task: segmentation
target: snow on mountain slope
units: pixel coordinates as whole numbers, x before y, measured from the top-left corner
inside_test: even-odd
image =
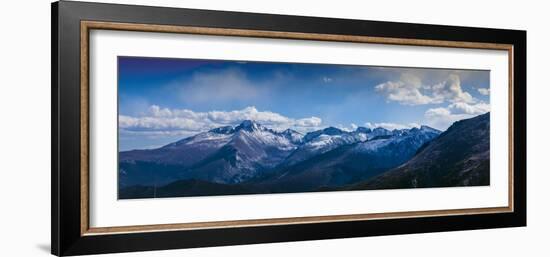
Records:
[[[233,135],[230,141],[219,151],[215,155],[202,165],[194,167],[190,170],[196,178],[205,179],[209,181],[220,183],[238,183],[259,175],[263,171],[270,169],[282,162],[297,147],[289,139],[270,130],[262,127],[256,127],[250,130],[239,129]]]
[[[228,143],[231,139],[231,134],[222,134],[210,131],[207,131],[167,145],[160,148],[148,150],[134,150],[119,153],[119,162],[130,162],[141,161],[174,165],[190,166],[200,161],[209,155],[220,149],[224,145]]]
[[[291,141],[292,143],[297,144],[301,144],[303,141],[303,137],[305,136],[301,133],[291,129],[288,129],[284,131],[279,133]]]
[[[416,155],[403,164],[378,176],[349,187],[351,189],[379,189],[402,188],[415,188],[461,186],[478,186],[490,184],[490,114],[486,113],[473,118],[457,121],[437,138],[418,151]],[[428,127],[421,127],[420,131],[428,133],[435,131]]]
[[[439,131],[427,128],[413,128],[407,129],[390,131],[386,130],[378,130],[379,135],[365,141],[356,141],[349,144],[345,144],[322,153],[318,152],[298,162],[292,162],[291,158],[274,173],[259,182],[265,188],[270,188],[275,191],[280,192],[305,191],[313,191],[325,188],[337,187],[375,176],[388,169],[396,167],[411,158],[423,145],[439,135]],[[323,140],[321,145],[327,149],[326,145],[334,145],[333,140],[341,140],[346,134],[349,138],[353,138],[353,131],[339,135],[319,135],[316,139]],[[319,142],[314,139],[310,141],[313,145]],[[290,157],[295,157],[295,153],[299,153],[298,150]]]
[[[235,149],[236,160],[233,166],[237,168],[241,168],[247,170],[253,170],[271,168],[277,165],[281,162],[293,151],[297,148],[297,145],[290,139],[284,135],[262,126],[254,122],[249,126],[241,127],[239,126],[235,129],[236,131],[231,140],[227,145]],[[253,176],[257,174],[247,174]]]
[[[383,128],[376,128],[373,130],[362,127],[357,128],[355,131],[346,131],[333,127],[329,127],[322,130],[311,132],[305,135],[303,141],[304,143],[298,147],[296,151],[286,160],[286,164],[292,164],[303,161],[316,155],[322,154],[344,145],[352,144],[367,141],[380,136],[392,135],[392,132]]]
[[[329,127],[324,129],[308,133],[304,137],[303,142],[285,161],[285,165],[289,165],[303,161],[316,155],[324,153],[343,145],[354,143],[367,138],[363,133],[362,137],[358,134],[347,132],[333,127]]]
[[[401,148],[392,149],[392,151],[400,151],[398,150],[406,151],[410,149],[418,148],[435,137],[442,132],[427,126],[421,126],[421,128],[416,128],[396,130],[391,131],[391,135],[387,133],[387,130],[381,133],[370,140],[360,143],[353,149],[357,152],[373,152],[378,150],[391,144],[398,145],[404,143]]]
[[[147,176],[153,176],[155,181],[167,182],[176,179],[197,179],[219,183],[239,183],[255,177],[262,176],[274,170],[280,166],[289,166],[312,158],[344,146],[351,145],[356,152],[374,152],[390,144],[397,144],[406,138],[407,142],[392,150],[408,154],[411,149],[416,149],[431,136],[440,132],[427,127],[390,131],[383,128],[372,129],[361,127],[353,131],[346,131],[332,127],[308,133],[305,135],[290,129],[280,132],[267,128],[256,122],[250,120],[246,120],[234,127],[230,126],[220,127],[180,140],[157,149],[128,151],[119,153],[121,178],[125,185],[140,183],[154,183],[147,181]]]
[[[292,140],[292,139],[281,133],[278,133],[259,124],[252,121],[245,121],[235,128],[236,133],[233,137],[233,141],[238,139],[260,144],[267,147],[274,147],[279,149],[283,151],[287,151],[292,150],[296,148],[296,144]],[[243,126],[243,124],[247,125],[249,126]]]

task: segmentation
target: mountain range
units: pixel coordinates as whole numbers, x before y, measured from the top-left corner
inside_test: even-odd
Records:
[[[480,127],[471,128],[471,122],[456,123],[444,132],[425,126],[417,128],[388,130],[380,127],[373,129],[362,127],[349,131],[331,127],[303,134],[293,130],[276,131],[251,120],[244,120],[237,126],[225,126],[206,131],[156,149],[124,151],[119,153],[119,199],[140,198],[263,193],[279,193],[355,189],[392,188],[393,183],[407,187],[430,185],[441,181],[425,175],[418,176],[416,184],[406,183],[411,169],[428,165],[420,161],[429,162],[434,155],[426,152],[440,152],[439,148],[457,148],[457,158],[449,159],[443,156],[436,160],[447,163],[438,167],[444,169],[451,166],[456,170],[471,168],[470,175],[447,181],[459,185],[485,183],[482,178],[483,171],[489,164],[482,145],[486,143],[488,148],[488,131]],[[464,144],[455,145],[451,138],[460,138]],[[413,172],[430,173],[431,167]],[[476,139],[476,146],[467,143],[469,139]],[[452,161],[464,162],[453,166]],[[449,140],[440,142],[443,135]],[[393,175],[385,176],[389,171]],[[486,142],[479,139],[486,137]],[[487,165],[482,164],[486,158]]]
[[[446,131],[429,143],[425,145],[417,155],[402,165],[369,180],[352,186],[347,189],[386,189],[459,186],[475,186],[490,185],[489,171],[490,167],[490,155],[489,142],[490,120],[489,113],[472,118],[456,122]]]

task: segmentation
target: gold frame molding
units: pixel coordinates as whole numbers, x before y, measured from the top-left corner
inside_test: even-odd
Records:
[[[81,179],[80,184],[80,230],[82,236],[106,234],[129,233],[222,228],[281,225],[368,220],[383,219],[482,214],[514,212],[514,205],[513,118],[513,45],[488,43],[411,39],[342,35],[253,30],[200,27],[142,24],[90,21],[80,21],[80,106],[81,110],[80,117],[80,175]],[[508,206],[500,207],[418,211],[341,215],[298,217],[265,219],[220,221],[183,223],[109,227],[89,227],[89,220],[89,79],[89,34],[92,29],[101,30],[112,30],[210,35],[309,40],[381,44],[480,49],[506,50],[508,54],[509,77],[508,82],[509,102],[508,129],[509,148],[508,155],[509,166],[508,199]]]

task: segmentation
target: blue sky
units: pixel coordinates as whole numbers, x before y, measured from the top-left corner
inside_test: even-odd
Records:
[[[328,64],[309,64],[207,60],[131,57],[118,57],[119,122],[120,150],[157,147],[191,135],[223,125],[236,125],[244,119],[253,119],[271,128],[282,130],[290,127],[304,133],[329,126],[334,126],[350,130],[358,126],[396,128],[427,125],[444,130],[454,121],[475,116],[489,111],[489,71],[431,69],[334,65]]]

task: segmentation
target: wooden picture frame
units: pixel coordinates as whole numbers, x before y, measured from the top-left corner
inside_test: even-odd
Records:
[[[383,22],[244,13],[137,6],[61,1],[52,4],[52,255],[72,255],[230,245],[384,235],[522,226],[526,225],[526,31]],[[91,30],[131,31],[264,38],[422,46],[476,49],[495,49],[508,51],[509,92],[508,105],[509,142],[508,157],[509,166],[508,206],[499,207],[356,214],[221,221],[189,222],[128,226],[90,227],[89,162],[89,98],[89,34]]]

